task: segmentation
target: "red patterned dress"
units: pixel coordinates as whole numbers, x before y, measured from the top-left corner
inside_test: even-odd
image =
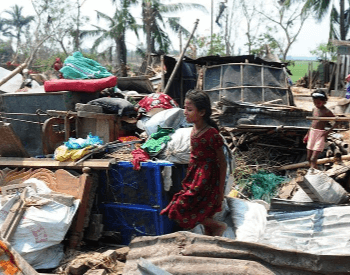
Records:
[[[160,215],[167,214],[169,218],[178,222],[180,226],[186,229],[191,229],[201,222],[207,217],[211,217],[217,212],[221,211],[221,201],[218,201],[219,196],[220,176],[220,169],[217,157],[217,150],[223,146],[223,140],[215,128],[211,127],[197,137],[191,134],[191,157],[186,176],[182,182],[182,190],[174,195],[172,200],[166,208],[161,211]]]

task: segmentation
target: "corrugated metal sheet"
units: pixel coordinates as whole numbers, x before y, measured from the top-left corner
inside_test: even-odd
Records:
[[[299,109],[292,109],[272,107],[263,106],[251,103],[245,102],[235,102],[224,99],[225,102],[229,102],[224,106],[222,108],[222,112],[219,117],[219,121],[221,126],[226,127],[234,127],[241,124],[257,125],[284,126],[310,127],[311,121],[306,119],[307,116],[311,116],[311,112]]]
[[[149,261],[160,268],[174,274],[250,274],[254,275],[277,274],[296,274],[300,275],[307,274],[344,274],[350,271],[350,265],[349,256],[341,255],[337,256],[329,255],[318,255],[290,250],[284,250],[271,246],[262,244],[243,242],[220,237],[210,237],[183,231],[166,235],[153,237],[138,237],[133,240],[130,245],[131,249],[127,257],[127,261],[123,274],[127,275],[136,274],[143,274],[138,267],[138,263],[141,257]]]
[[[318,255],[350,255],[350,236],[349,232],[350,224],[350,206],[333,206],[310,210],[298,211],[293,211],[271,212],[268,217],[265,233],[262,237],[259,242],[275,246],[281,249],[293,249]]]
[[[350,222],[350,205],[337,206],[317,203],[300,203],[284,200],[272,200],[271,209],[267,218],[257,218],[263,215],[259,211],[259,207],[249,207],[249,204],[257,206],[257,203],[230,198],[229,209],[226,209],[225,222],[230,226],[235,228],[236,240],[222,237],[211,237],[184,231],[161,236],[135,238],[130,244],[131,251],[128,256],[124,274],[141,274],[137,266],[140,258],[146,259],[155,265],[173,274],[330,274],[350,274],[350,236],[349,232]],[[250,235],[257,237],[248,239]]]

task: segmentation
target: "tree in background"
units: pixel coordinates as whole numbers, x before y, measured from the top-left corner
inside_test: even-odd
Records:
[[[197,9],[202,11],[207,12],[206,8],[202,5],[198,4],[186,3],[168,4],[164,4],[159,0],[141,0],[142,8],[142,15],[143,25],[144,31],[146,35],[147,55],[157,50],[161,50],[164,52],[168,52],[168,48],[171,43],[169,36],[165,30],[165,27],[168,26],[173,30],[177,32],[180,27],[177,20],[172,20],[164,21],[164,15],[167,14],[172,13],[180,11],[187,9]],[[155,47],[158,46],[158,49]]]
[[[307,14],[310,10],[316,15],[316,19],[320,21],[323,20],[328,13],[331,8],[330,29],[330,34],[329,39],[335,39],[346,40],[348,30],[350,21],[349,16],[349,9],[345,10],[345,0],[339,0],[339,2],[330,0],[307,0],[304,5],[304,10]],[[339,3],[339,12],[336,7],[335,3]],[[292,0],[287,0],[287,4],[288,6]]]
[[[141,26],[137,24],[135,19],[130,12],[129,8],[133,1],[127,0],[121,0],[120,3],[120,7],[117,6],[113,17],[111,17],[101,12],[97,11],[97,19],[104,19],[108,24],[108,28],[106,29],[99,26],[93,25],[97,30],[84,31],[83,37],[88,36],[98,36],[93,45],[92,49],[93,51],[104,42],[107,40],[111,40],[114,42],[116,50],[116,67],[120,68],[122,64],[127,64],[126,32],[128,30],[132,30],[138,38],[138,30]]]
[[[311,54],[318,57],[319,59],[329,61],[336,61],[337,57],[337,47],[333,45],[329,42],[330,43],[322,43],[317,46],[315,50],[310,51]]]
[[[256,38],[254,40],[252,45],[251,46],[251,51],[250,53],[260,57],[262,57],[266,58],[269,53],[278,56],[282,54],[283,54],[280,50],[278,41],[274,38],[277,32],[276,28],[268,27],[266,27],[266,32],[261,34]],[[272,61],[276,61],[278,60],[274,60]]]
[[[290,4],[284,3],[280,0],[279,4],[274,4],[273,10],[263,11],[265,12],[258,11],[258,13],[264,16],[268,22],[274,24],[284,34],[282,39],[275,36],[273,40],[277,45],[280,51],[283,61],[285,61],[288,53],[292,45],[296,40],[304,24],[310,13],[304,8],[301,3]]]
[[[23,7],[19,7],[18,5],[13,5],[10,10],[3,11],[11,17],[8,19],[3,19],[2,24],[8,27],[7,28],[2,34],[5,36],[8,36],[15,39],[16,41],[16,45],[15,54],[13,58],[12,63],[15,63],[17,59],[19,53],[21,42],[21,38],[23,34],[24,28],[34,20],[34,16],[26,16],[26,17],[22,15]]]
[[[81,40],[83,36],[81,30],[81,26],[88,22],[89,21],[89,17],[81,15],[81,9],[84,4],[87,0],[81,0],[83,1],[77,0],[76,0],[75,5],[76,3],[76,13],[74,17],[73,16],[73,20],[75,27],[71,31],[71,35],[72,35],[74,39],[74,43],[73,45],[74,51],[81,51]]]
[[[224,39],[221,35],[214,33],[212,37],[213,38],[206,36],[197,36],[199,35],[194,36],[189,46],[190,49],[188,49],[188,55],[192,58],[198,58],[204,56],[210,55],[214,55],[225,56],[226,53],[225,48],[225,43]],[[195,48],[195,53],[193,52],[194,50]]]
[[[345,10],[343,15],[339,13],[337,9],[333,6],[330,17],[330,30],[329,39],[341,40],[345,40],[348,36],[349,29],[350,25],[350,9]],[[344,32],[343,35],[340,32],[341,29]]]
[[[239,6],[243,1],[234,0],[230,0],[227,4],[223,17],[224,17],[223,22],[221,29],[224,34],[225,48],[226,57],[234,54],[235,40],[236,39],[238,35],[238,31],[240,30],[241,22],[241,15],[237,11],[239,7]],[[220,9],[219,12],[220,14]]]
[[[252,54],[252,47],[258,42],[257,40],[259,35],[259,31],[261,24],[261,20],[259,20],[261,16],[261,14],[257,11],[262,10],[262,5],[263,3],[258,1],[251,3],[247,3],[247,0],[243,0],[241,3],[241,7],[246,23],[246,31],[245,35],[246,35],[248,42],[244,45],[248,46],[248,54]]]

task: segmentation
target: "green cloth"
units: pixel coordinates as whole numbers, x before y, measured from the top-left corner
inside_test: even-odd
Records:
[[[169,135],[170,133],[174,133],[174,129],[172,128],[162,128],[158,125],[158,131],[155,133],[151,134],[150,139],[145,142],[141,147],[144,150],[149,154],[154,156],[158,154],[165,146],[167,142],[171,140],[171,138]]]
[[[85,57],[79,52],[74,52],[72,56],[67,57],[64,62],[64,66],[60,70],[60,71],[65,79],[97,79],[104,78],[108,77],[112,75],[107,69],[102,66],[94,60]]]

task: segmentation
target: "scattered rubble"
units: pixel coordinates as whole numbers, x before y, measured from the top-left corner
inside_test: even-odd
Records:
[[[141,69],[149,75],[124,77],[118,78],[118,85],[105,83],[108,87],[80,92],[81,85],[87,83],[53,79],[49,83],[54,90],[37,92],[32,86],[16,87],[1,98],[0,133],[6,133],[0,146],[1,166],[7,165],[15,169],[0,170],[0,180],[2,196],[13,187],[20,200],[1,229],[2,237],[8,241],[14,238],[22,216],[28,207],[42,208],[44,204],[22,204],[27,190],[22,181],[35,175],[55,191],[65,193],[64,199],[55,193],[42,195],[44,200],[64,204],[71,200],[80,199],[80,206],[70,229],[62,243],[69,243],[70,249],[66,248],[63,259],[58,267],[45,272],[76,275],[89,274],[140,274],[153,270],[195,274],[217,270],[231,274],[232,268],[265,274],[303,271],[299,274],[333,274],[334,268],[329,255],[321,257],[323,236],[314,235],[298,224],[289,232],[288,222],[307,215],[301,211],[308,209],[318,218],[328,223],[334,218],[335,211],[347,212],[350,188],[349,121],[349,100],[339,97],[330,96],[329,105],[341,122],[339,128],[328,136],[326,148],[318,160],[320,171],[309,171],[303,139],[311,124],[311,104],[308,88],[322,86],[318,72],[302,79],[292,88],[286,80],[285,63],[271,62],[253,56],[231,57],[210,56],[194,60],[184,57],[183,64],[170,57],[164,57],[164,64],[155,66],[146,61]],[[196,86],[200,87],[209,94],[213,103],[213,118],[218,124],[226,143],[226,157],[229,165],[223,211],[215,217],[229,226],[224,235],[225,239],[203,236],[203,229],[199,226],[192,230],[198,234],[179,232],[159,217],[159,211],[181,184],[189,157],[189,132],[177,131],[189,127],[184,118],[182,106],[185,91]],[[142,155],[137,159],[133,153],[141,148],[158,127],[174,128],[173,145],[163,144],[148,156]],[[109,233],[117,243],[128,242],[124,245],[94,248],[83,241],[97,242]],[[87,150],[76,158],[59,160],[59,146],[66,146],[69,150]],[[92,131],[91,137],[99,137],[103,142],[75,148],[67,147],[70,141],[81,142]],[[323,260],[327,264],[310,266],[289,257],[288,249],[296,249],[295,255],[317,261]],[[292,230],[300,230],[307,241],[314,243],[315,254],[296,239]],[[173,82],[162,99],[157,92],[164,90],[165,82],[171,77]],[[344,243],[339,253],[348,253],[347,237],[337,235]],[[232,257],[232,250],[238,251],[236,245],[244,248],[238,258]],[[174,76],[172,68],[183,66],[181,76]],[[248,251],[254,257],[248,260],[240,259]],[[43,76],[33,75],[39,84],[45,82]],[[325,251],[335,254],[335,247],[327,245]],[[57,84],[72,87],[66,91]],[[331,77],[326,90],[334,84]],[[255,198],[256,189],[263,195]],[[217,246],[222,241],[227,249]],[[115,100],[100,101],[101,97]],[[201,75],[197,83],[197,69]],[[26,130],[21,125],[31,124]],[[275,256],[272,262],[267,254]],[[341,272],[348,268],[345,262]],[[142,164],[146,160],[150,165]],[[285,228],[285,240],[282,232]],[[149,108],[144,108],[145,101]]]

